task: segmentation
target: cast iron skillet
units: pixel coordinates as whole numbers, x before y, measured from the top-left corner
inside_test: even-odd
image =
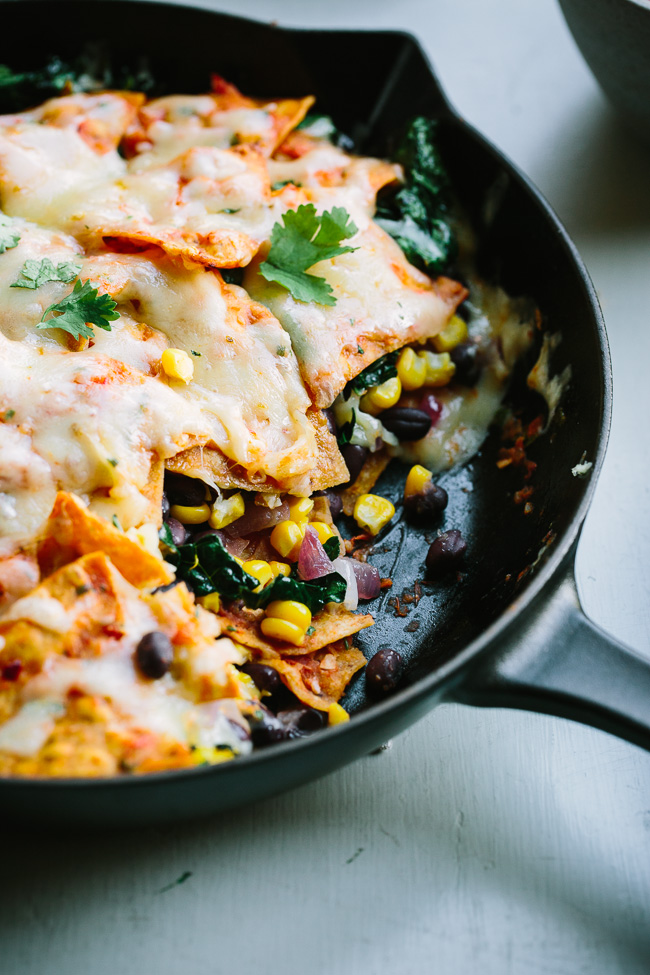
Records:
[[[513,493],[523,485],[521,468],[496,468],[499,434],[494,432],[472,464],[445,479],[451,500],[442,527],[461,527],[470,544],[464,575],[430,589],[406,617],[397,617],[387,601],[420,578],[428,539],[397,520],[372,559],[394,584],[372,608],[378,620],[360,644],[368,654],[385,645],[399,648],[409,663],[404,688],[384,702],[366,707],[363,676],[356,680],[346,701],[355,713],[350,723],[219,766],[114,780],[30,781],[4,779],[0,784],[0,808],[6,816],[91,825],[147,823],[198,816],[250,802],[321,776],[371,751],[443,700],[531,709],[581,720],[650,749],[650,665],[591,625],[580,609],[573,576],[574,553],[606,447],[611,405],[611,375],[606,336],[594,290],[571,241],[539,193],[497,151],[454,114],[416,40],[403,33],[288,30],[194,9],[118,0],[3,2],[0,60],[16,67],[40,66],[51,52],[73,59],[87,41],[106,41],[115,61],[133,64],[144,51],[168,91],[202,91],[214,69],[248,92],[264,96],[316,94],[320,111],[330,113],[363,152],[386,153],[392,136],[410,115],[426,114],[440,118],[442,147],[456,190],[480,238],[479,265],[512,294],[530,295],[542,310],[546,327],[564,336],[552,363],[557,372],[570,362],[574,375],[562,403],[563,413],[528,451],[536,464],[532,513],[513,503]],[[399,499],[403,471],[386,476],[380,490]],[[570,471],[584,456],[594,465],[587,479],[575,478]],[[515,406],[526,408],[525,396],[514,387]]]

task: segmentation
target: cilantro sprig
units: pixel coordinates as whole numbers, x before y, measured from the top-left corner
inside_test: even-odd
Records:
[[[81,270],[81,266],[69,261],[61,262],[55,267],[47,257],[42,260],[28,259],[24,262],[19,278],[9,286],[13,288],[35,289],[48,282],[56,281],[69,283],[75,279]]]
[[[0,254],[4,254],[8,250],[17,246],[20,240],[20,235],[15,229],[10,221],[0,215]]]
[[[92,286],[91,282],[77,279],[72,292],[62,300],[48,307],[36,327],[40,329],[59,328],[73,335],[76,340],[81,337],[90,338],[94,335],[91,324],[110,332],[111,328],[110,322],[121,317],[115,310],[117,303],[107,294],[100,295],[97,288]]]
[[[296,300],[306,303],[314,302],[325,305],[334,305],[336,301],[330,285],[323,278],[307,273],[308,269],[317,263],[356,250],[349,246],[341,246],[340,241],[350,238],[358,231],[345,208],[337,207],[318,215],[314,204],[304,204],[283,214],[282,222],[274,225],[271,237],[271,246],[267,260],[260,265],[259,271],[266,280],[277,283],[288,290]]]

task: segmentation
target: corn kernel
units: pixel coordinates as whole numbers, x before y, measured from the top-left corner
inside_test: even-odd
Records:
[[[289,501],[289,508],[291,519],[298,524],[305,525],[308,521],[309,516],[314,506],[314,502],[309,498],[294,498]]]
[[[328,722],[331,726],[349,721],[350,717],[347,711],[342,706],[337,703],[332,703],[328,709]]]
[[[398,375],[389,379],[365,393],[361,400],[360,405],[363,410],[373,415],[395,405],[400,398],[402,391],[402,385]]]
[[[392,518],[395,513],[395,507],[388,499],[372,494],[362,494],[356,501],[353,514],[354,518],[359,526],[374,535],[378,534]]]
[[[260,582],[258,589],[262,588],[274,578],[272,570],[268,562],[258,559],[254,559],[243,562],[242,568]]]
[[[271,544],[283,557],[293,561],[297,560],[304,533],[304,527],[291,520],[285,520],[274,527],[270,537]]]
[[[320,542],[324,545],[331,537],[336,537],[336,533],[331,526],[323,522],[315,521],[310,523],[310,527],[316,531]]]
[[[436,353],[429,351],[422,351],[417,355],[425,363],[425,377],[424,384],[428,386],[444,386],[450,382],[455,372],[456,368],[448,352],[440,353]]]
[[[270,560],[268,564],[271,569],[273,573],[274,578],[280,576],[289,576],[291,572],[291,568],[289,564],[277,561]]]
[[[404,494],[405,497],[410,497],[421,494],[424,490],[426,486],[433,478],[432,472],[421,465],[414,465],[410,470],[406,479]]]
[[[454,315],[447,324],[444,330],[433,337],[432,341],[435,349],[439,352],[447,352],[466,340],[468,336],[468,331],[466,323],[460,316]]]
[[[232,556],[233,560],[243,567],[245,561],[240,558],[235,556]]]
[[[214,765],[223,763],[235,757],[235,753],[230,748],[226,747],[216,748],[199,746],[192,749],[191,757],[193,762],[197,765],[203,765],[207,764]]]
[[[308,607],[303,603],[292,600],[275,600],[266,606],[266,611],[267,617],[271,617],[287,621],[305,630],[311,625],[312,615]]]
[[[208,504],[204,503],[205,504],[192,506],[178,505],[172,505],[170,509],[170,515],[175,518],[183,524],[190,524],[194,525],[201,524],[209,520],[210,514],[210,508]]]
[[[252,678],[248,674],[241,672],[237,672],[237,679],[239,696],[245,699],[252,699],[259,700],[260,696],[260,691]]]
[[[402,349],[398,358],[397,365],[397,373],[404,390],[411,390],[419,388],[424,384],[426,373],[426,363],[410,346]]]
[[[162,369],[169,378],[181,381],[186,384],[190,383],[193,377],[194,369],[194,365],[189,355],[183,350],[172,348],[167,348],[163,353],[161,359]]]
[[[200,603],[205,609],[217,614],[220,609],[220,597],[217,592],[213,592],[199,598]]]
[[[263,634],[268,638],[282,641],[290,643],[296,646],[302,646],[305,636],[305,631],[298,626],[285,620],[269,617],[265,617],[261,622],[260,627]]]
[[[212,528],[219,529],[224,528],[243,516],[245,509],[245,504],[241,493],[237,493],[227,498],[218,499],[214,502],[209,520]]]

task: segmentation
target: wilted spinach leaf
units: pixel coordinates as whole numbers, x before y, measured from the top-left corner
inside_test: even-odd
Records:
[[[449,179],[436,144],[437,121],[420,116],[412,120],[396,157],[405,169],[406,184],[392,195],[384,194],[377,208],[376,220],[397,242],[411,262],[430,273],[439,273],[454,259],[457,249],[456,239],[449,221],[450,193]]]
[[[350,389],[356,393],[361,394],[367,390],[380,384],[397,375],[397,361],[399,353],[398,350],[385,355],[369,365],[350,381],[346,393]]]

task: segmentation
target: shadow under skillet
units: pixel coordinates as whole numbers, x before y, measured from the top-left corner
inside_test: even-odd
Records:
[[[613,972],[642,973],[650,955],[648,903],[635,885],[621,898],[622,881],[605,855],[603,832],[575,829],[575,815],[564,818],[562,802],[569,802],[585,823],[596,818],[598,784],[585,780],[579,789],[563,788],[556,796],[550,786],[558,775],[567,783],[584,755],[564,756],[561,727],[556,745],[543,736],[525,750],[516,741],[517,715],[504,717],[512,732],[503,743],[496,783],[476,771],[490,765],[494,747],[491,717],[445,707],[426,720],[427,752],[415,732],[403,737],[389,758],[368,758],[341,773],[277,798],[196,824],[88,835],[44,836],[16,828],[0,862],[0,886],[11,894],[0,915],[0,932],[6,975],[44,975],[65,958],[67,972],[77,975],[92,948],[96,975],[119,969],[126,975],[152,969],[152,957],[158,956],[161,975],[174,971],[179,957],[164,959],[172,942],[188,961],[205,960],[216,945],[221,958],[230,957],[235,944],[241,972],[252,972],[260,917],[272,917],[286,975],[304,970],[304,935],[295,934],[296,923],[310,932],[317,963],[322,920],[343,897],[351,909],[336,936],[367,943],[375,952],[390,951],[395,934],[412,924],[414,905],[423,924],[420,936],[432,941],[441,934],[441,918],[459,902],[464,885],[476,886],[493,905],[511,904],[510,917],[545,917],[547,929],[560,936],[569,925],[584,962],[598,943],[604,957],[617,962]],[[412,747],[423,761],[417,788],[406,791],[397,773]],[[537,828],[545,822],[519,816],[523,792],[533,807],[552,811],[552,832]],[[387,899],[373,892],[380,858],[384,877],[392,873],[389,926],[382,920]],[[530,950],[524,939],[543,936],[542,923],[527,931],[500,932],[521,953]],[[650,839],[639,820],[635,833],[641,858]],[[603,736],[603,752],[615,758],[623,746]],[[476,938],[478,917],[465,920],[466,938]],[[470,750],[469,778],[457,773]],[[35,938],[24,937],[28,924],[38,927]],[[49,961],[41,954],[46,938],[50,945]],[[359,814],[371,799],[372,817]],[[560,958],[549,945],[549,965]],[[340,972],[351,971],[339,957]],[[210,917],[211,936],[202,927]]]
[[[570,234],[579,240],[587,235],[622,234],[650,228],[650,146],[640,142],[619,119],[614,109],[601,97],[593,97],[569,118],[564,118],[564,130],[560,128],[554,141],[554,148],[545,155],[542,166],[531,174],[565,224]]]

